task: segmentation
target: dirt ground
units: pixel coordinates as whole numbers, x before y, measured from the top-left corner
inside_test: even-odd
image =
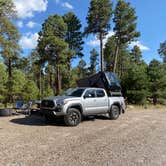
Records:
[[[166,110],[152,110],[128,111],[117,120],[113,121],[101,116],[94,119],[90,119],[83,121],[78,127],[66,127],[60,120],[53,124],[46,123],[43,117],[35,116],[27,117],[23,115],[20,115],[8,117],[0,117],[0,165],[5,166],[48,166],[46,165],[55,166],[78,166],[82,165],[93,166],[156,166],[162,166],[166,165]]]

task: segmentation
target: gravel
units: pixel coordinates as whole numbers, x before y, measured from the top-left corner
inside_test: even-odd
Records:
[[[30,117],[22,115],[7,117],[0,117],[0,165],[5,166],[47,166],[51,165],[62,166],[78,166],[82,165],[89,166],[145,166],[162,166],[166,165],[166,109],[164,110],[150,110],[128,111],[117,120],[109,120],[106,118],[101,116],[94,119],[93,118],[83,121],[78,127],[66,127],[62,121],[60,120],[53,124],[47,124],[43,117],[31,115]]]

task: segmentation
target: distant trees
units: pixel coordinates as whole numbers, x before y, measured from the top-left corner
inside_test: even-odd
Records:
[[[124,94],[127,98],[128,102],[134,104],[145,104],[146,100],[146,99],[148,96],[148,81],[147,68],[147,64],[144,62],[142,62],[139,64],[132,63],[126,72],[122,79],[122,83]]]
[[[160,43],[160,48],[158,50],[159,55],[160,55],[163,60],[164,63],[166,63],[166,41],[162,42],[164,43]]]
[[[165,71],[166,67],[165,64],[163,64],[160,62],[154,59],[150,62],[150,63],[148,67],[149,84],[149,87],[150,97],[154,98],[153,99],[153,103],[156,104],[157,104],[157,103],[159,99],[166,99],[166,69]]]
[[[89,9],[88,14],[86,18],[88,26],[85,29],[85,34],[87,35],[91,34],[95,34],[100,41],[100,59],[101,57],[100,65],[101,71],[104,71],[104,62],[103,45],[103,40],[107,34],[110,29],[110,21],[112,13],[112,2],[111,4],[110,0],[91,0]]]
[[[14,102],[17,100],[22,100],[26,101],[61,94],[63,90],[77,86],[76,84],[76,80],[94,74],[98,71],[99,59],[99,54],[96,49],[92,49],[89,54],[83,59],[83,45],[84,43],[81,23],[77,16],[72,12],[67,13],[62,16],[56,14],[48,16],[42,25],[42,29],[39,33],[38,46],[26,57],[19,57],[20,49],[18,44],[19,36],[18,30],[13,23],[13,21],[16,17],[15,8],[11,0],[0,0],[0,57],[2,61],[0,64],[0,103]],[[140,34],[140,33],[136,31],[136,22],[137,18],[135,13],[135,9],[131,7],[130,3],[120,0],[114,5],[116,9],[113,9],[113,4],[108,0],[91,0],[90,5],[86,19],[87,21],[87,25],[84,30],[84,34],[89,35],[94,34],[100,42],[100,63],[101,71],[115,71],[119,78],[120,78],[124,96],[126,97],[129,103],[138,104],[145,104],[147,100],[152,99],[155,105],[158,102],[166,105],[166,42],[161,43],[158,52],[164,62],[153,60],[147,65],[143,60],[140,48],[137,45],[130,49],[129,43],[135,40]],[[113,36],[109,36],[105,44],[104,40],[110,29],[110,24],[113,25]],[[76,61],[74,65],[71,63],[74,58]],[[113,16],[113,20],[111,20],[112,14]]]

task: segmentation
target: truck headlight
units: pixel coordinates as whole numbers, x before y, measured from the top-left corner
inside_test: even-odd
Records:
[[[58,102],[57,105],[63,106],[64,105],[68,103],[68,101],[64,100],[62,100]]]
[[[69,102],[65,100],[63,101],[63,105],[67,104]]]

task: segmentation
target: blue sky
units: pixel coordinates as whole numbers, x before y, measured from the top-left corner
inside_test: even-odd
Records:
[[[29,0],[25,2],[24,0],[13,0],[16,6],[18,14],[18,19],[15,24],[18,26],[20,34],[21,34],[21,38],[19,42],[23,50],[22,56],[26,56],[30,53],[32,49],[36,47],[37,43],[38,33],[41,29],[41,25],[47,17],[51,14],[58,14],[62,15],[67,12],[72,11],[76,14],[81,21],[83,28],[86,26],[86,17],[90,0]],[[160,43],[166,40],[166,25],[165,21],[166,15],[165,9],[166,9],[166,0],[159,0],[155,1],[149,0],[127,0],[136,10],[136,14],[138,17],[137,26],[137,30],[141,32],[141,37],[139,37],[138,41],[131,45],[137,45],[141,48],[144,60],[148,63],[154,58],[160,60],[157,50],[159,47]],[[84,48],[84,53],[85,57],[83,58],[88,62],[90,49],[91,51],[94,47],[99,51],[99,43],[95,37],[96,36],[91,36],[83,40],[85,41]],[[76,65],[77,61],[74,61],[73,64]],[[112,29],[108,36],[112,34]],[[113,3],[116,4],[116,0],[114,0]]]

